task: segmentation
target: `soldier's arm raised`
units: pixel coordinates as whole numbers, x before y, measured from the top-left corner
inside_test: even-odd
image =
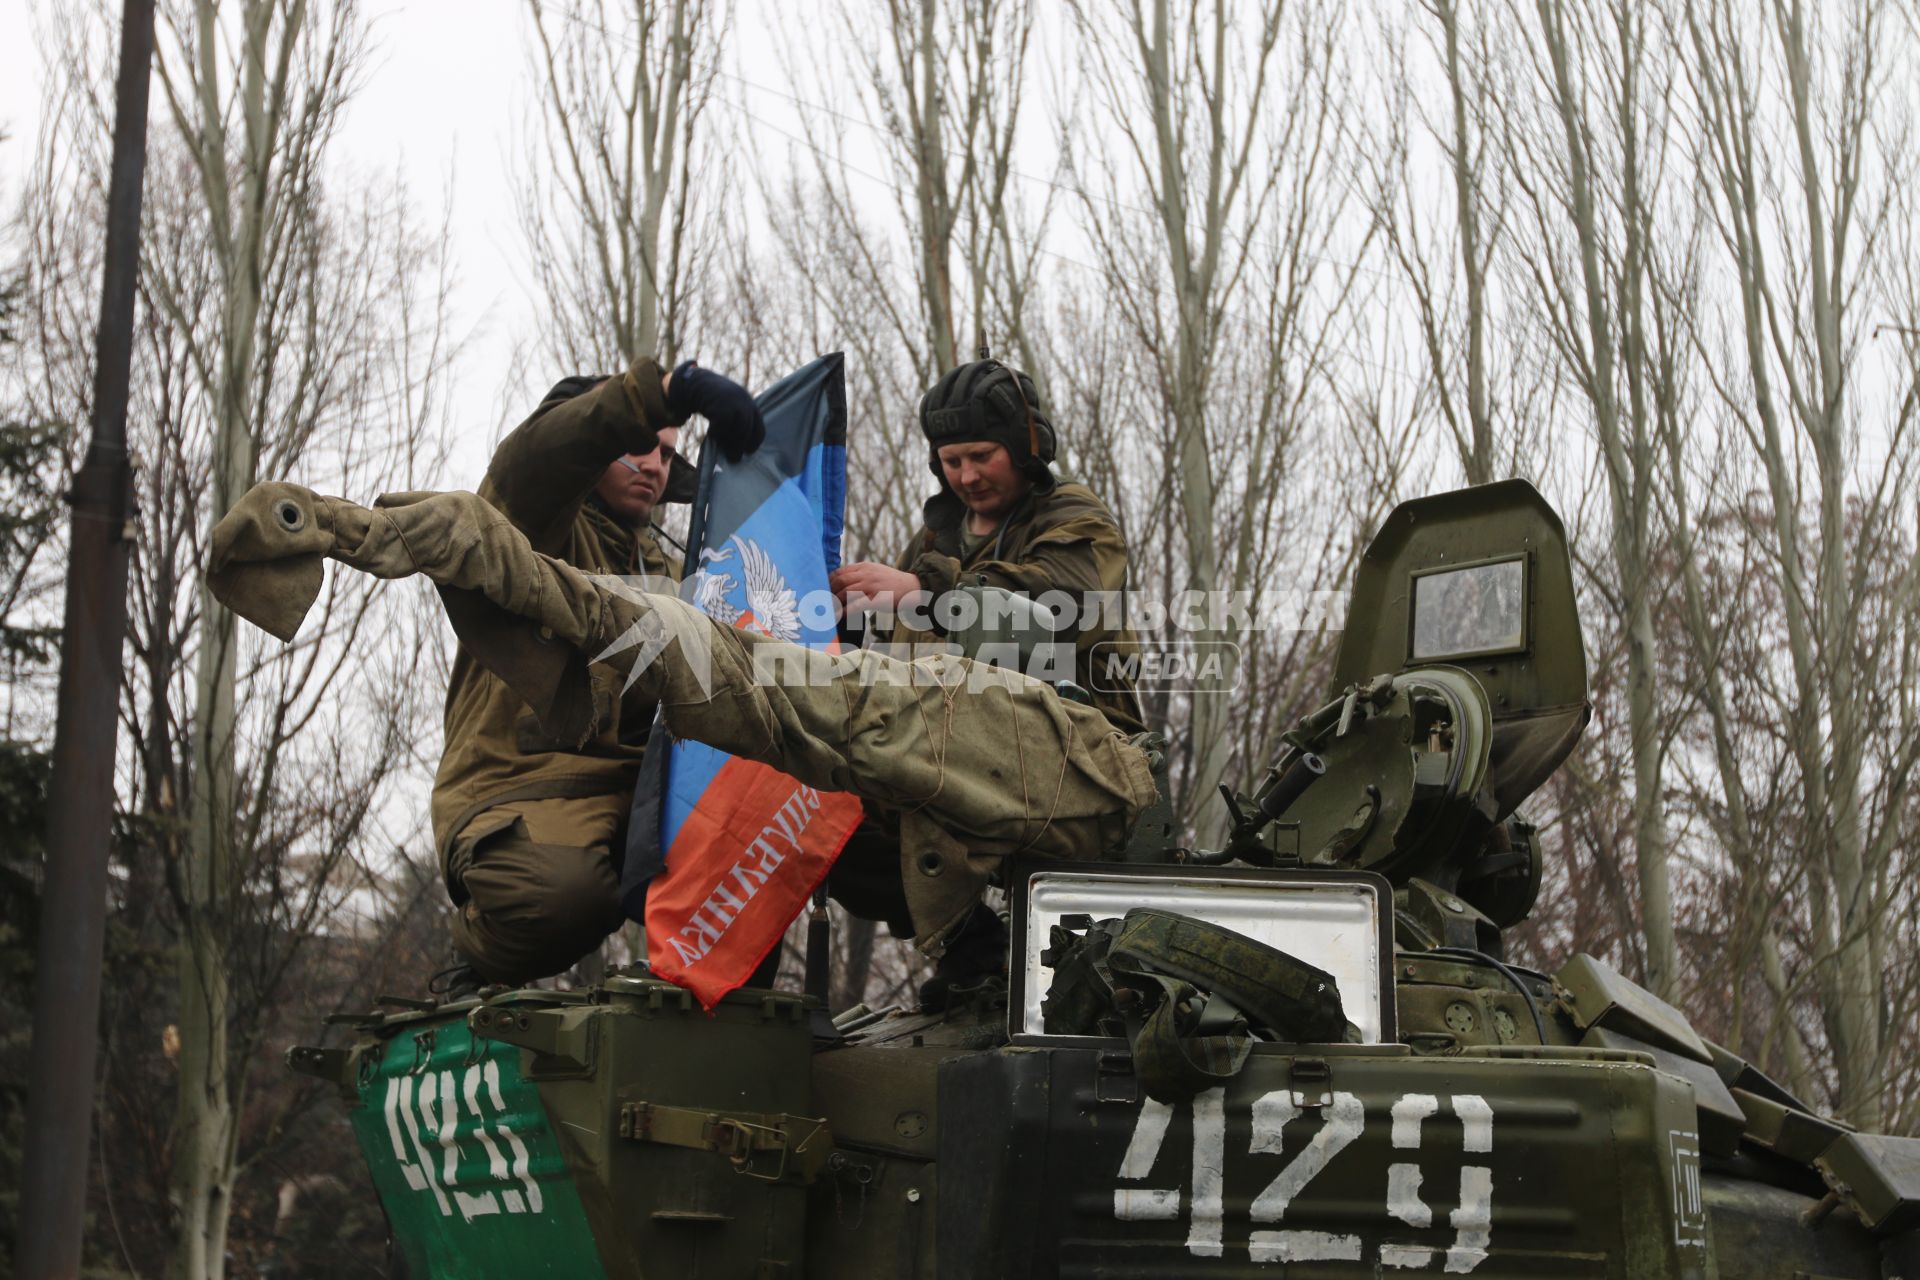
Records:
[[[658,447],[658,430],[684,422],[686,414],[675,415],[668,407],[663,370],[651,358],[636,358],[625,373],[594,382],[571,378],[556,386],[535,412],[500,443],[490,464],[483,494],[509,517],[539,551],[556,552],[580,507],[615,458],[631,453],[646,454]]]

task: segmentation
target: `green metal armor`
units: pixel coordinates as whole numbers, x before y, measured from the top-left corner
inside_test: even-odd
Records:
[[[1267,775],[1235,797],[1228,847],[1141,860],[1002,861],[1012,931],[1007,998],[938,1011],[824,1011],[812,996],[742,989],[705,1016],[684,991],[632,969],[583,992],[504,990],[357,1019],[345,1047],[293,1050],[292,1066],[339,1085],[410,1274],[435,1276],[810,1277],[1607,1277],[1613,1280],[1920,1276],[1920,1140],[1857,1133],[1814,1112],[1747,1062],[1700,1037],[1681,1014],[1591,957],[1577,956],[1547,976],[1508,962],[1500,932],[1527,916],[1539,879],[1537,852],[1518,809],[1568,755],[1588,718],[1586,675],[1563,528],[1532,487],[1513,481],[1402,504],[1389,518],[1361,564],[1333,689],[1288,735]]]

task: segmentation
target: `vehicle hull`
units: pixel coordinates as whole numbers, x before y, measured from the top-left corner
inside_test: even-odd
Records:
[[[367,1025],[356,1047],[332,1061],[410,1276],[762,1276],[975,1278],[1458,1275],[1620,1280],[1882,1276],[1877,1244],[1845,1210],[1814,1217],[1824,1191],[1813,1171],[1747,1145],[1734,1159],[1702,1154],[1692,1083],[1633,1051],[1538,1046],[1423,1058],[1401,1045],[1261,1046],[1228,1085],[1170,1105],[1142,1096],[1123,1043],[978,1045],[992,1028],[938,1020],[868,1040],[815,1039],[820,1020],[799,996],[736,992],[708,1016],[666,983],[616,978],[590,996],[532,992]]]

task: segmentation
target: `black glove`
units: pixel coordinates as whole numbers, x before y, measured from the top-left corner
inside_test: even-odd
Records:
[[[761,410],[745,387],[723,376],[687,360],[675,369],[669,379],[666,398],[669,411],[678,418],[698,413],[707,420],[711,436],[730,463],[737,463],[745,456],[757,450],[764,441],[766,430]]]

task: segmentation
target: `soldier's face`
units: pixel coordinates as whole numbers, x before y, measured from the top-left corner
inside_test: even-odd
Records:
[[[938,456],[947,482],[972,514],[983,520],[996,519],[1006,514],[1031,487],[1031,480],[1015,466],[1005,445],[986,441],[973,441],[940,446]]]
[[[649,454],[628,454],[609,465],[596,487],[596,493],[609,510],[625,523],[633,527],[645,526],[651,519],[653,510],[665,488],[672,459],[677,449],[678,428],[664,428],[659,431],[660,446]]]

